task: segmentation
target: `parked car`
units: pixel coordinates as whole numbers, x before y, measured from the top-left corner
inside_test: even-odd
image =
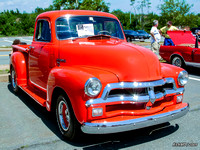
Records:
[[[124,31],[126,38],[127,42],[130,42],[136,39],[139,39],[139,35],[138,32],[137,32],[133,30],[124,30]]]
[[[160,63],[156,55],[148,49],[134,44],[127,43],[120,23],[116,16],[108,13],[94,11],[76,10],[62,10],[42,13],[36,19],[33,41],[31,45],[15,45],[11,46],[16,50],[12,53],[10,66],[11,72],[11,83],[13,91],[16,93],[21,89],[33,98],[39,104],[55,115],[60,132],[63,136],[71,140],[77,137],[82,133],[93,134],[104,134],[128,131],[164,123],[183,116],[189,111],[189,104],[183,102],[184,87],[188,79],[188,74],[184,69],[167,64]]]
[[[137,30],[137,31],[139,35],[139,39],[149,39],[150,37],[150,33],[149,35],[146,31],[142,30]]]
[[[191,31],[167,31],[168,34],[172,40],[174,42],[175,46],[169,46],[161,45],[160,48],[160,56],[167,61],[172,64],[179,67],[186,67],[184,66],[188,63],[200,63],[200,51],[199,44],[200,44],[197,40],[192,34]]]

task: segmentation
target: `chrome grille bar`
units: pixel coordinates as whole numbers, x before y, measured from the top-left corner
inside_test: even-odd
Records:
[[[133,102],[148,102],[151,98],[153,102],[154,101],[157,99],[163,98],[168,95],[175,94],[173,95],[181,94],[184,92],[184,88],[177,88],[175,82],[173,78],[167,78],[159,80],[148,82],[127,82],[113,83],[109,84],[105,87],[102,95],[101,98],[93,99],[87,101],[86,104],[87,107],[91,106],[93,104],[98,104],[110,102],[128,101]],[[137,88],[148,88],[148,94],[146,95],[139,95],[135,94],[130,96],[124,96],[124,95],[108,97],[111,90],[118,89],[135,89]],[[171,89],[165,89],[164,92],[162,92],[154,93],[154,87],[161,86],[165,85],[167,83],[171,83],[173,84],[173,88]]]

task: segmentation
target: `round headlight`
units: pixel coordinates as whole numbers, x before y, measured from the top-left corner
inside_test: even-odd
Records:
[[[92,78],[88,79],[85,85],[85,94],[86,94],[91,97],[95,97],[96,96],[100,93],[102,86],[100,80],[96,78]]]
[[[181,86],[183,86],[187,83],[188,79],[188,75],[187,71],[183,70],[185,71],[181,71],[178,76],[178,84]]]

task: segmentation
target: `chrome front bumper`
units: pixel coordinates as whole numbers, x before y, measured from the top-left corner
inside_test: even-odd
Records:
[[[186,104],[188,105],[184,107],[176,110],[160,114],[141,118],[123,121],[115,122],[97,123],[84,123],[81,128],[84,133],[93,134],[104,134],[121,132],[133,130],[142,128],[146,127],[163,123],[168,122],[175,119],[179,118],[185,115],[189,110],[189,104]]]

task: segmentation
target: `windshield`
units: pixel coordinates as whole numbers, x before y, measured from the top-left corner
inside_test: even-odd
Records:
[[[115,37],[120,39],[124,39],[124,37],[120,26],[118,21],[114,19],[110,18],[103,17],[85,16],[70,16],[72,17],[58,18],[56,21],[56,30],[57,38],[61,40],[67,39],[82,38],[98,35],[108,35],[112,37]]]

